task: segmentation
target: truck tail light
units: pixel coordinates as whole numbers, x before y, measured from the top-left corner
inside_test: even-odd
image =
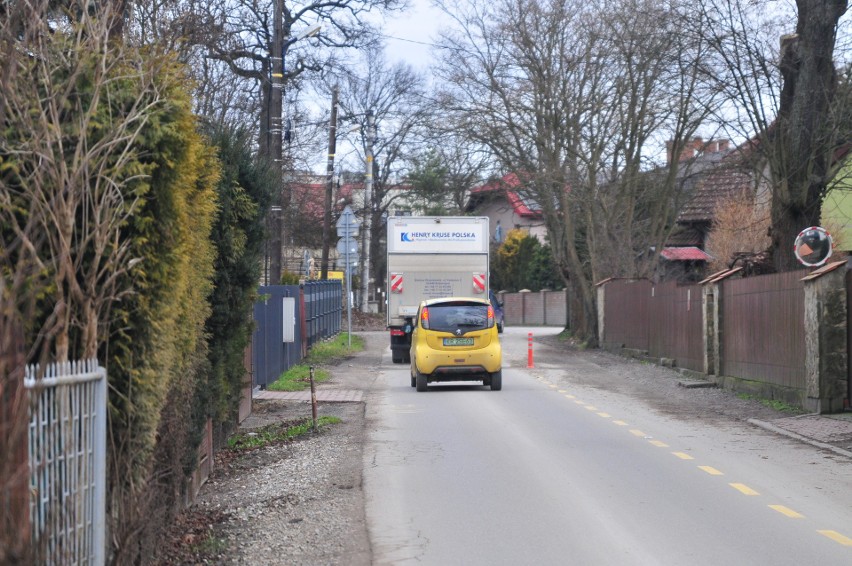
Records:
[[[390,333],[392,337],[393,336],[404,336],[405,334],[404,330],[398,329],[391,329]]]
[[[429,313],[428,308],[422,308],[420,316],[420,320],[421,324],[424,329],[429,329]]]

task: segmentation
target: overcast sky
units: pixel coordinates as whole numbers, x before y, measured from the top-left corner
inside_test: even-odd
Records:
[[[382,27],[382,31],[386,38],[386,54],[390,62],[404,61],[421,71],[429,66],[432,59],[429,46],[424,44],[433,43],[436,38],[441,20],[445,18],[440,11],[432,6],[430,0],[410,0],[411,7],[405,13],[391,15]]]

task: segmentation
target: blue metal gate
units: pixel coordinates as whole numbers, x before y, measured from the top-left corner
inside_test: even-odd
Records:
[[[252,359],[253,367],[253,385],[263,388],[278,379],[282,373],[300,362],[312,345],[318,341],[329,338],[340,332],[342,308],[342,288],[339,280],[305,282],[305,286],[291,285],[260,286],[259,291],[260,298],[254,305],[255,330],[253,337]]]

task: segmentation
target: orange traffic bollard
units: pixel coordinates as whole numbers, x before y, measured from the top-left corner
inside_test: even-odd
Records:
[[[528,363],[527,368],[534,368],[533,349],[533,336],[532,332],[528,332]]]

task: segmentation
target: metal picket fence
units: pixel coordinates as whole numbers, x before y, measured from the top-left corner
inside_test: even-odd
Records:
[[[340,280],[328,280],[324,281],[307,281],[304,287],[305,309],[305,317],[307,325],[307,331],[308,347],[319,341],[332,337],[340,332],[341,317],[343,308],[342,301],[342,289]]]
[[[107,382],[105,369],[99,366],[96,359],[50,365],[42,372],[38,366],[27,366],[24,383],[30,398],[29,446],[30,484],[31,492],[30,513],[34,545],[41,564],[56,565],[85,564],[99,566],[105,562],[105,507],[107,411],[106,394]]]
[[[339,280],[308,281],[302,286],[261,286],[258,291],[260,300],[255,303],[253,312],[255,327],[252,343],[253,385],[264,387],[278,379],[282,372],[299,363],[313,345],[320,341],[334,336],[340,332],[343,307],[342,288]]]

